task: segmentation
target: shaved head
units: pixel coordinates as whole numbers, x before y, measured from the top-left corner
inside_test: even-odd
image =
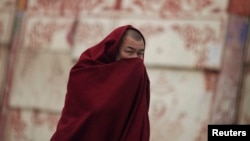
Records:
[[[138,41],[139,41],[143,40],[144,43],[144,40],[144,39],[140,32],[136,31],[138,30],[131,29],[127,29],[127,31],[126,31],[124,36],[129,36]]]

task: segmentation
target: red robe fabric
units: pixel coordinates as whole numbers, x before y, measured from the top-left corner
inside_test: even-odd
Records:
[[[130,25],[126,25],[117,28],[109,34],[106,38],[96,45],[83,52],[76,64],[71,68],[68,84],[64,107],[55,132],[51,138],[51,141],[149,141],[149,136],[150,132],[148,111],[149,109],[149,84],[150,82],[142,59],[137,58],[129,59],[122,59],[118,61],[115,60],[118,50],[118,46],[126,29],[131,28],[135,28]]]

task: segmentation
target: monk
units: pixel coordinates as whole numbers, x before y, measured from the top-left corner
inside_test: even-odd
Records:
[[[139,30],[130,25],[125,25],[116,28],[100,42],[94,46],[89,48],[81,54],[75,65],[71,68],[67,88],[64,106],[56,130],[52,136],[50,141],[149,141],[150,135],[150,127],[148,111],[149,111],[150,93],[150,83],[144,62],[145,38]]]

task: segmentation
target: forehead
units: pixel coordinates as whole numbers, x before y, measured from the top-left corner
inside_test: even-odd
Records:
[[[142,48],[144,48],[144,41],[142,40],[137,40],[133,38],[130,36],[125,36],[122,43],[124,44],[122,45],[128,46]]]

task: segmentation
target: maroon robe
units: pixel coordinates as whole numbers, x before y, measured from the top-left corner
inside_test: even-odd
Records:
[[[118,28],[109,34],[106,38],[96,45],[83,52],[76,64],[71,68],[67,89],[64,107],[59,121],[56,130],[51,139],[51,141],[149,141],[149,136],[150,132],[148,111],[149,109],[149,83],[149,79],[142,59],[137,58],[129,59],[122,59],[116,62],[116,56],[118,53],[118,47],[121,40],[122,36],[128,28],[136,29],[130,25],[126,25]]]

